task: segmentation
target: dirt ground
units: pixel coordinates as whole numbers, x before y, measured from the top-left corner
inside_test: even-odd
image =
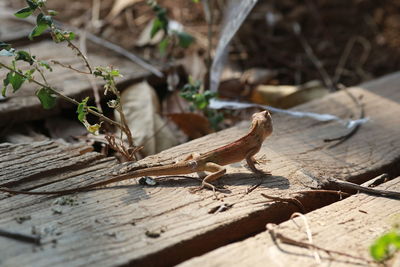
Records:
[[[230,54],[231,62],[244,70],[254,67],[259,67],[278,70],[278,75],[274,83],[281,84],[299,84],[315,79],[322,79],[320,74],[298,38],[303,38],[309,45],[333,81],[349,86],[399,70],[400,63],[400,12],[400,1],[379,1],[365,0],[337,1],[316,0],[298,1],[294,0],[274,1],[260,0],[249,16],[232,43]],[[141,48],[135,47],[135,42],[144,28],[154,16],[146,1],[137,1],[115,16],[110,16],[110,11],[115,1],[110,0],[88,1],[73,0],[66,5],[63,1],[49,1],[48,6],[59,11],[59,19],[79,27],[86,27],[101,36],[147,57],[157,57],[156,52],[149,52],[149,47]],[[191,1],[183,0],[173,1],[172,0],[157,1],[167,8],[169,17],[182,23],[189,32],[194,33],[198,41],[197,49],[204,52],[207,35],[207,26],[201,4],[196,4]],[[214,22],[218,25],[225,7],[224,1],[214,1]],[[99,3],[98,24],[93,20],[92,6]],[[300,25],[300,37],[293,33],[293,24]],[[22,3],[14,0],[11,5],[16,8]]]

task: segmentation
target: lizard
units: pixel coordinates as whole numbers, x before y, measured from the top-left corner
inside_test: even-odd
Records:
[[[123,174],[111,178],[106,180],[80,187],[56,191],[20,191],[14,190],[4,187],[0,187],[0,191],[15,194],[44,195],[61,194],[71,194],[81,191],[85,191],[124,180],[146,176],[177,175],[183,175],[198,172],[211,172],[202,181],[200,189],[205,188],[212,189],[215,193],[215,186],[210,183],[222,177],[227,172],[223,166],[233,163],[239,162],[245,159],[251,171],[257,174],[264,173],[256,168],[254,155],[258,153],[264,141],[273,131],[272,121],[270,113],[266,110],[253,114],[251,126],[249,132],[244,136],[231,143],[202,154],[196,153],[192,153],[182,160],[175,163],[158,166],[139,169]]]

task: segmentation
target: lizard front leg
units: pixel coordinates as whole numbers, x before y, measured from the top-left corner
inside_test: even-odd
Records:
[[[258,151],[253,150],[249,152],[246,157],[246,161],[249,167],[253,173],[258,174],[265,174],[269,175],[272,173],[268,172],[265,172],[256,168],[255,163],[257,163],[256,158],[255,160],[254,156]]]

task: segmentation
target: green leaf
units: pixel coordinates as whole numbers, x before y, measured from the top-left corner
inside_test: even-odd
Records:
[[[54,16],[58,15],[58,12],[54,10],[49,10],[47,11],[50,16]]]
[[[376,240],[370,248],[370,253],[373,258],[378,261],[383,261],[391,256],[396,250],[400,250],[400,234],[398,231],[394,230],[384,235],[383,235]]]
[[[45,15],[42,13],[41,13],[37,16],[36,23],[37,21],[37,25],[41,25],[45,24],[49,26],[51,26],[53,24],[53,20],[51,16],[47,15]]]
[[[56,104],[56,97],[53,95],[51,90],[43,87],[44,88],[40,88],[36,93],[36,95],[39,99],[44,109],[49,109],[53,108]]]
[[[32,40],[33,40],[33,37],[36,37],[41,35],[48,27],[48,25],[46,24],[42,24],[40,25],[36,25],[28,36],[29,39]]]
[[[7,86],[10,85],[13,87],[13,92],[16,92],[21,87],[23,83],[26,79],[22,76],[15,72],[11,71],[5,76],[7,77],[3,80],[3,84],[4,86],[2,90],[2,95],[5,96],[6,92]]]
[[[70,31],[66,33],[68,34],[67,35],[66,38],[70,41],[74,40],[75,38],[75,33]]]
[[[40,36],[47,28],[53,24],[53,21],[51,16],[43,15],[45,14],[41,13],[37,16],[36,22],[37,24],[33,29],[29,35],[28,37],[31,41],[34,37]]]
[[[179,42],[179,46],[186,48],[190,46],[194,41],[194,37],[189,34],[185,32],[178,32],[177,34]]]
[[[14,14],[16,17],[21,18],[25,18],[29,17],[33,13],[35,9],[31,9],[30,7],[26,7],[24,8],[19,10],[15,13]]]
[[[159,51],[163,56],[165,54],[169,44],[169,38],[165,38],[163,39],[162,39],[158,45]]]
[[[87,103],[89,99],[89,97],[87,97],[81,101],[78,105],[77,110],[78,116],[78,120],[82,122],[86,119],[87,109]]]
[[[6,93],[7,87],[9,84],[10,77],[12,73],[13,72],[9,72],[6,76],[6,77],[3,81],[2,96],[5,97],[6,97]]]
[[[114,77],[121,77],[122,76],[119,71],[118,69],[113,69],[110,71],[110,75]]]
[[[28,4],[30,9],[32,9],[33,12],[38,6],[39,6],[37,2],[37,0],[26,0],[27,4]]]
[[[208,104],[208,102],[204,95],[205,94],[196,94],[195,97],[194,104],[195,104],[197,108],[201,110],[206,108]]]
[[[31,65],[34,63],[34,59],[33,58],[28,52],[21,50],[20,50],[16,52],[16,55],[15,60],[17,61],[19,60],[27,62]]]
[[[66,40],[67,40],[71,41],[75,39],[75,33],[74,33],[70,31],[62,31],[58,29],[55,29],[54,32],[54,36],[53,34],[54,41],[58,43],[58,42],[62,42]]]
[[[44,61],[38,61],[38,64],[43,67],[49,70],[49,71],[53,71],[53,70],[49,64],[48,62]]]
[[[3,49],[8,51],[9,50],[11,49],[11,45],[7,43],[3,42],[0,41],[0,49],[2,49],[3,51]]]
[[[24,73],[26,77],[25,79],[24,77],[24,80],[28,80],[30,82],[33,78],[32,74],[34,73],[36,69],[31,69],[29,70]]]
[[[157,32],[163,28],[162,24],[163,24],[161,20],[159,18],[155,18],[151,29],[150,36],[152,39],[157,33]]]
[[[89,132],[93,134],[97,135],[99,134],[99,130],[101,126],[101,125],[98,124],[90,125],[90,124],[86,126],[88,127],[86,127]]]

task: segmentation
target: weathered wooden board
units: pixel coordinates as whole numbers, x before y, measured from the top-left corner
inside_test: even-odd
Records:
[[[364,106],[365,116],[369,118],[368,124],[362,125],[358,132],[347,141],[334,147],[335,142],[324,143],[323,139],[337,137],[350,131],[338,123],[327,123],[319,122],[309,119],[302,119],[300,123],[297,118],[290,118],[280,115],[274,116],[275,126],[274,139],[269,146],[281,156],[286,157],[291,160],[309,177],[311,181],[325,177],[332,177],[361,183],[385,171],[397,173],[400,157],[398,147],[400,147],[400,126],[400,117],[396,115],[400,110],[400,104],[369,91],[358,88],[353,88],[349,91],[356,97],[362,97],[362,102]],[[351,99],[342,91],[328,96],[320,100],[309,103],[298,108],[300,110],[305,110],[313,112],[334,114],[342,118],[356,118],[358,111]],[[392,91],[397,91],[397,87],[392,86]],[[384,81],[380,84],[384,86]]]
[[[53,109],[49,110],[44,110],[35,94],[38,87],[35,83],[25,83],[21,89],[14,94],[10,92],[7,93],[7,99],[0,101],[0,125],[4,125],[22,121],[40,119],[56,113],[68,103],[60,101],[60,105]],[[78,73],[55,64],[52,72],[46,72],[46,78],[49,84],[68,96],[72,97],[79,101],[86,96],[93,95],[93,89],[88,75]],[[89,49],[88,55],[89,61],[93,66],[113,66],[120,70],[123,77],[117,80],[119,84],[136,81],[150,75],[150,72],[142,68],[134,63],[123,58],[112,54],[105,50],[98,47]],[[30,45],[26,47],[19,47],[19,49],[29,51],[32,55],[36,55],[38,59],[48,61],[55,60],[66,65],[70,65],[80,70],[87,71],[82,59],[76,56],[74,52],[63,44],[56,44],[50,41],[42,41],[42,42]],[[94,83],[103,91],[100,85],[103,84],[102,79],[93,79]],[[7,72],[5,69],[0,69],[0,79],[4,78]],[[35,78],[42,82],[40,75],[36,74]],[[6,63],[6,58],[2,57],[0,60]],[[104,94],[100,93],[101,97]]]
[[[391,229],[395,223],[400,223],[400,204],[399,200],[357,194],[346,199],[309,213],[306,216],[311,231],[314,244],[322,248],[345,253],[369,260],[373,260],[369,255],[369,247],[377,237]],[[281,266],[369,266],[373,264],[360,260],[334,254],[330,257],[325,252],[319,252],[322,264],[318,265],[311,250],[292,245],[284,244],[280,242],[275,243],[269,233],[266,231],[251,238],[218,249],[199,257],[192,259],[179,265],[180,266]],[[293,220],[285,222],[276,227],[276,232],[289,238],[303,242],[309,242],[306,233],[304,222],[300,217]],[[377,187],[382,189],[400,192],[400,177]]]
[[[380,172],[393,170],[400,158],[398,116],[400,107],[397,103],[365,90],[353,89],[355,95],[362,94],[367,116],[372,120],[362,126],[358,133],[346,142],[329,149],[321,139],[343,134],[343,127],[335,123],[320,123],[305,119],[295,119],[274,115],[275,132],[265,143],[258,157],[263,161],[261,168],[272,171],[273,176],[262,179],[261,185],[249,194],[245,194],[245,190],[261,181],[240,164],[228,166],[228,174],[220,181],[231,193],[219,194],[220,200],[215,200],[211,191],[189,192],[198,185],[197,181],[177,178],[162,180],[157,187],[147,187],[128,180],[106,189],[77,194],[73,199],[80,205],[64,207],[60,214],[51,210],[55,197],[18,195],[2,199],[0,203],[0,228],[20,232],[29,231],[33,226],[43,234],[43,246],[33,251],[32,246],[17,241],[0,239],[0,257],[3,265],[8,266],[16,262],[21,265],[34,264],[39,266],[60,265],[95,265],[112,266],[124,264],[145,265],[172,265],[262,231],[267,222],[282,222],[298,209],[289,203],[268,203],[260,196],[261,192],[277,196],[286,196],[298,190],[306,189],[309,182],[322,177],[332,177],[359,181],[368,179]],[[145,160],[141,163],[156,162],[171,162],[191,152],[204,152],[235,139],[246,131],[246,127],[239,127],[211,135],[171,149]],[[36,187],[40,190],[52,190],[72,187],[107,178],[114,172],[114,167],[87,175],[81,174],[48,184],[38,177],[26,184],[23,172],[20,176],[22,182],[14,184],[16,188]],[[335,114],[345,118],[356,111],[346,94],[338,93],[326,98],[299,107],[298,109]],[[336,200],[326,197],[308,196],[300,199],[309,211]],[[214,208],[223,204],[234,204],[228,211],[214,214],[208,213]],[[22,215],[31,215],[31,220],[18,224],[14,218]],[[53,238],[57,240],[56,244],[52,243]]]
[[[400,91],[398,88],[398,83],[400,78],[400,74],[399,72],[395,72],[395,73],[390,74],[374,80],[367,82],[361,85],[362,88],[369,90],[389,100],[396,101],[394,102],[400,103]],[[396,88],[398,89],[393,89]]]

